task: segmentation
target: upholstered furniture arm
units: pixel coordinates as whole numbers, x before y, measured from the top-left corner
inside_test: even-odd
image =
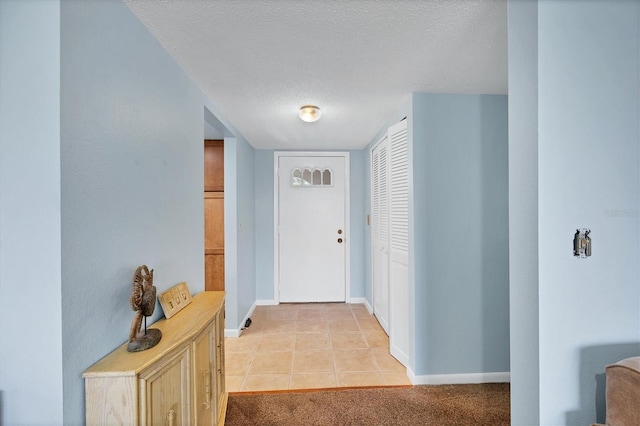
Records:
[[[622,360],[606,367],[606,426],[625,426],[640,425],[640,356]]]

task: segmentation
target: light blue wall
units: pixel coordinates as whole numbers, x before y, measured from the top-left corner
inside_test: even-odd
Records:
[[[539,414],[539,350],[538,327],[539,320],[538,301],[538,142],[537,134],[538,116],[537,51],[537,1],[509,1],[508,7],[509,47],[509,228],[510,287],[511,419],[514,425],[540,425]]]
[[[273,186],[274,166],[274,150],[256,150],[254,166],[255,170],[255,199],[256,295],[257,300],[274,300],[274,264],[274,190]],[[350,151],[350,159],[351,251],[350,261],[351,265],[351,285],[350,290],[352,298],[365,297],[364,257],[365,257],[364,229],[366,221],[364,201],[365,194],[364,179],[364,153],[360,151]]]
[[[638,266],[639,199],[640,111],[640,1],[574,1],[539,2],[533,5],[510,4],[509,40],[526,42],[510,48],[510,71],[528,70],[531,79],[510,81],[513,107],[521,111],[511,117],[510,126],[520,132],[527,128],[538,129],[538,137],[513,139],[509,143],[519,153],[537,149],[539,160],[534,171],[523,156],[512,157],[510,176],[514,191],[531,191],[532,174],[538,176],[537,204],[530,199],[521,200],[531,209],[511,211],[512,222],[532,223],[538,215],[539,278],[538,282],[520,257],[513,259],[513,266],[519,268],[521,281],[511,281],[512,288],[522,287],[520,295],[536,292],[539,296],[536,311],[513,312],[511,334],[519,334],[522,347],[538,348],[535,360],[527,357],[527,365],[515,364],[512,373],[514,385],[512,419],[523,419],[533,411],[538,411],[538,424],[587,424],[604,421],[604,366],[640,352],[640,284]],[[571,248],[572,235],[579,226],[592,229],[593,256],[583,260],[573,258]],[[526,386],[539,389],[539,407],[532,406],[537,400],[526,400],[528,393],[521,390]],[[525,369],[536,362],[539,367],[539,378]],[[523,114],[537,103],[538,114]],[[531,49],[534,36],[537,40],[537,52]],[[537,67],[537,83],[531,71]],[[532,322],[538,315],[538,329]]]
[[[415,347],[413,367],[415,375],[503,372],[509,372],[508,212],[507,157],[507,97],[499,95],[462,95],[414,94],[412,119],[413,171],[413,208],[415,332]]]
[[[254,186],[254,149],[241,137],[225,137],[224,143],[225,163],[225,275],[226,305],[226,323],[225,328],[238,330],[244,318],[249,311],[256,299],[255,249],[254,200],[255,195]]]
[[[116,1],[84,2],[64,1],[61,8],[61,80],[62,90],[61,119],[62,215],[62,306],[64,377],[64,420],[66,424],[82,423],[84,417],[82,371],[126,340],[133,314],[128,302],[132,276],[137,265],[146,264],[155,270],[154,282],[159,292],[185,280],[193,294],[204,290],[203,255],[203,107],[206,103],[203,94],[122,2]],[[157,305],[152,321],[163,314]],[[246,244],[238,243],[238,253],[246,251]],[[237,199],[244,200],[246,188],[239,184],[243,188]],[[244,150],[237,158],[245,158]],[[242,204],[237,211],[246,211]]]
[[[274,150],[256,150],[254,159],[255,195],[255,225],[256,247],[256,299],[261,300],[274,300],[274,191]]]
[[[63,424],[62,391],[63,387],[61,290],[60,159],[60,2],[51,0],[33,1],[0,1],[0,424]]]
[[[255,231],[254,216],[255,212],[254,167],[253,169],[255,150],[250,145],[209,99],[203,96],[205,128],[205,135],[210,127],[219,135],[224,135],[224,162],[225,198],[224,202],[225,220],[225,284],[226,296],[225,300],[226,318],[225,328],[232,333],[241,327],[242,321],[256,300],[255,285]]]
[[[225,137],[224,142],[224,185],[225,189],[224,212],[224,226],[225,232],[224,236],[225,242],[225,288],[226,292],[225,303],[225,328],[230,329],[237,328],[241,319],[238,316],[238,242],[237,238],[238,232],[237,156],[237,139],[234,137]]]
[[[238,250],[237,254],[238,264],[238,305],[237,309],[238,315],[236,328],[243,324],[240,324],[251,308],[256,300],[255,247],[255,223],[254,219],[255,211],[254,168],[254,149],[244,139],[238,138],[236,159],[237,189],[237,232]]]
[[[409,315],[410,354],[409,367],[416,376],[428,375],[503,372],[509,372],[508,212],[507,125],[507,96],[479,95],[415,94],[401,104],[394,115],[398,119],[387,124],[366,148],[367,164],[366,181],[369,186],[370,150],[381,138],[389,126],[407,116],[410,166],[410,210],[414,213],[410,217],[410,271],[409,290],[410,298]],[[371,287],[370,268],[370,228],[366,227],[366,247],[367,290]],[[369,188],[365,204],[370,212]],[[367,293],[370,302],[370,289]]]
[[[350,236],[351,240],[350,249],[350,277],[351,281],[350,294],[351,298],[365,298],[365,284],[364,267],[365,249],[364,238],[366,223],[365,208],[366,190],[364,168],[365,170],[365,156],[364,151],[350,151]]]
[[[538,7],[539,197],[539,242],[540,264],[539,287],[540,325],[540,420],[542,424],[587,424],[597,420],[592,394],[582,395],[581,388],[596,389],[589,383],[597,373],[602,373],[606,364],[628,354],[628,350],[620,350],[618,345],[640,341],[640,279],[638,267],[640,252],[638,243],[640,198],[639,175],[640,134],[639,129],[640,87],[639,82],[640,2],[636,1],[574,1],[540,2]],[[576,228],[587,227],[592,230],[593,256],[586,261],[573,258],[570,244]],[[610,346],[595,358],[587,359],[586,349],[597,346]],[[631,216],[607,217],[607,210],[631,211]],[[640,355],[640,345],[636,345],[633,354]]]

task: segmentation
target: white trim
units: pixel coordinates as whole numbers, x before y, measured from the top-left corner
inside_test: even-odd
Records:
[[[373,314],[373,309],[366,298],[362,297],[354,297],[356,298],[351,298],[348,302],[348,303],[353,304],[364,304],[369,314]]]
[[[227,329],[226,327],[224,333],[225,337],[239,337],[242,333],[244,325],[253,313],[257,305],[257,301],[255,301],[241,323],[238,329]]]
[[[277,305],[279,302],[279,247],[279,205],[278,207],[279,199],[279,184],[278,180],[279,174],[279,154],[275,151],[274,154],[273,181],[274,189],[274,220],[273,224],[274,240],[274,269],[273,267],[274,275],[274,288],[273,299]]]
[[[224,337],[230,337],[235,338],[240,337],[240,331],[237,329],[226,329],[225,327],[224,333]]]
[[[254,301],[253,305],[252,306],[246,315],[241,323],[240,328],[241,330],[243,327],[243,326],[253,313],[257,305],[257,301]]]
[[[413,385],[431,385],[454,384],[468,384],[491,383],[510,383],[510,372],[475,373],[457,374],[424,375],[416,376],[410,368],[407,368],[407,375]]]
[[[279,303],[274,299],[265,299],[261,300],[256,300],[255,303],[256,306],[267,306],[278,305]]]
[[[346,151],[327,152],[317,151],[275,151],[274,156],[274,256],[274,304],[279,304],[280,299],[279,292],[279,225],[278,221],[279,215],[279,192],[278,171],[279,157],[343,157],[345,162],[345,186],[344,190],[345,202],[345,302],[350,300],[350,251],[351,234],[350,199],[350,153]]]
[[[410,365],[409,359],[409,355],[402,352],[396,347],[390,344],[389,350],[390,354],[404,366],[406,367],[406,366]],[[391,336],[389,333],[390,343],[391,341]],[[391,329],[390,327],[390,331],[391,333]]]
[[[345,232],[345,288],[345,302],[351,299],[350,291],[351,283],[350,279],[351,275],[350,270],[351,244],[351,233],[350,186],[351,183],[350,178],[350,152],[344,152],[345,170],[345,186],[344,190],[345,202],[345,223],[346,227]]]
[[[370,251],[369,255],[370,263],[370,274],[371,280],[369,284],[370,285],[371,303],[371,308],[370,313],[373,313],[373,305],[375,304],[373,284],[374,280],[374,271],[375,265],[373,265],[374,253],[373,221],[373,207],[374,197],[373,190],[374,192],[373,183],[373,152],[376,146],[380,144],[386,135],[386,132],[385,135],[369,149],[369,182],[364,182],[369,185],[369,224],[368,222],[369,229]]]

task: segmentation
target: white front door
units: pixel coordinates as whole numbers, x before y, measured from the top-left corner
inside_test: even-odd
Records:
[[[283,154],[277,155],[277,238],[278,256],[276,277],[279,294],[274,295],[281,302],[346,302],[346,168],[345,155],[327,156],[287,156]]]

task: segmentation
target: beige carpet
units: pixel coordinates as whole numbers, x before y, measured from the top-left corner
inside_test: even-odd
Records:
[[[255,393],[254,394],[232,393],[229,397],[225,426],[234,426],[315,425],[492,425],[510,425],[510,394],[509,383],[493,384],[451,385],[346,389],[303,391]]]

